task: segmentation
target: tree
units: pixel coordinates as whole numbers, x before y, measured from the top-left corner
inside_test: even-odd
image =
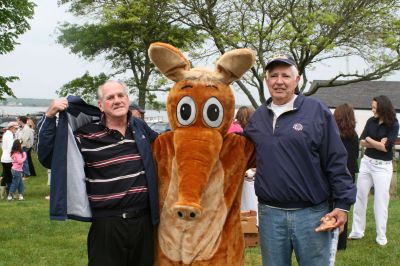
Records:
[[[364,73],[338,73],[325,86],[335,86],[334,81],[343,78],[346,84],[361,81],[378,79],[400,69],[400,2],[391,0],[318,0],[314,1],[304,0],[228,0],[181,0],[176,2],[175,9],[176,19],[185,25],[196,28],[201,32],[205,32],[208,36],[208,52],[205,56],[214,56],[214,52],[222,54],[227,50],[244,47],[252,48],[257,54],[258,61],[245,78],[237,83],[240,89],[247,95],[253,106],[258,106],[259,102],[265,102],[263,79],[266,59],[271,57],[274,51],[284,51],[291,54],[296,61],[303,81],[300,90],[309,95],[315,92],[321,84],[312,91],[308,91],[308,80],[307,73],[317,63],[332,58],[342,58],[348,56],[357,56],[362,58],[369,67]],[[257,90],[259,99],[255,99],[250,91],[255,88]]]
[[[8,53],[14,50],[15,46],[18,45],[17,38],[31,28],[27,20],[33,18],[35,4],[27,0],[4,0],[0,2],[0,55]],[[11,76],[7,77],[0,76],[0,99],[4,99],[4,95],[14,96],[12,90],[7,83],[12,82],[19,79],[19,78],[15,76]]]
[[[93,1],[81,0],[62,0],[61,4],[70,4],[70,10],[74,15],[89,17],[89,21],[82,25],[67,23],[62,24],[59,29],[58,42],[65,47],[69,48],[71,52],[89,60],[101,57],[112,64],[114,72],[107,75],[112,77],[122,73],[130,76],[124,81],[130,87],[130,92],[138,95],[138,102],[141,107],[145,107],[146,99],[154,99],[153,95],[154,91],[164,90],[164,81],[159,79],[149,58],[147,52],[151,42],[160,41],[170,43],[184,50],[190,49],[191,45],[202,42],[203,37],[190,27],[179,27],[172,18],[169,6],[170,1],[158,0],[151,1],[141,0],[134,1],[114,0]],[[65,94],[70,93],[69,86],[65,86],[59,91]],[[85,75],[81,79],[82,83],[89,76]],[[89,89],[90,85],[84,87]],[[78,80],[74,80],[76,85]]]
[[[74,95],[78,95],[82,97],[82,99],[89,103],[93,103],[97,98],[97,88],[101,85],[105,83],[110,77],[104,73],[101,73],[97,76],[91,76],[87,71],[84,75],[69,82],[61,87],[56,93],[63,97],[65,97],[70,94]]]

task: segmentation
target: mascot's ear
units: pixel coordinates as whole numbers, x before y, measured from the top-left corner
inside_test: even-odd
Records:
[[[151,44],[148,51],[149,56],[151,60],[161,72],[163,74],[168,78],[176,82],[182,80],[184,73],[190,69],[190,63],[179,50],[175,47],[165,43],[157,42]]]
[[[250,69],[255,62],[256,58],[255,57],[255,53],[250,49],[245,48],[241,49],[236,49],[225,53],[221,57],[216,63],[216,72],[220,75],[223,82],[229,84],[234,81],[239,79],[246,71]]]

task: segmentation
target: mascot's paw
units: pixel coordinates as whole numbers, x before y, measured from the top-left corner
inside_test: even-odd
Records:
[[[248,169],[245,173],[246,176],[250,178],[253,178],[255,175],[255,171],[252,169]]]
[[[251,169],[248,169],[245,173],[245,180],[248,181],[254,181],[256,172],[255,173],[255,168]]]

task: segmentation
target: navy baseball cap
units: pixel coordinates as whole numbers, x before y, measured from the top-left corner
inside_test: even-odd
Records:
[[[143,114],[146,112],[138,105],[134,103],[133,103],[129,105],[129,110],[136,110]]]
[[[293,57],[288,54],[282,53],[280,53],[273,56],[273,57],[269,59],[265,67],[265,70],[267,70],[271,67],[273,63],[280,62],[285,63],[289,65],[295,66],[297,69],[297,65]]]

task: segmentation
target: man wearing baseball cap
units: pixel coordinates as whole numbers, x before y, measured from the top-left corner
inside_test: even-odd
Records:
[[[283,53],[278,53],[273,57],[269,59],[265,68],[266,71],[273,66],[280,63],[286,63],[287,65],[294,66],[296,69],[298,74],[298,67],[296,62],[291,55]],[[300,92],[298,86],[299,85],[297,85],[294,92],[295,94],[299,94]]]
[[[265,80],[271,97],[256,110],[243,132],[254,141],[256,148],[257,171],[255,181],[255,189],[258,199],[259,228],[263,265],[291,265],[292,254],[294,249],[299,265],[329,265],[331,232],[327,230],[343,226],[347,219],[347,212],[355,201],[356,189],[347,168],[347,153],[341,141],[335,121],[330,110],[323,103],[295,92],[300,78],[296,63],[292,56],[280,53],[271,58],[267,63]],[[333,222],[330,227],[319,228],[321,217]],[[334,210],[330,209],[328,201],[331,197],[334,203]]]
[[[132,103],[129,105],[129,109],[134,117],[142,119],[144,118],[145,111],[138,105],[134,103]]]

